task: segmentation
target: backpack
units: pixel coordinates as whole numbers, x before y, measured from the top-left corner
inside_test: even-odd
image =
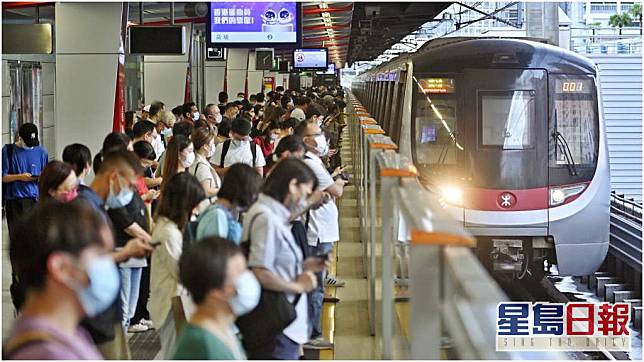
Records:
[[[232,141],[231,139],[228,139],[224,141],[222,148],[222,153],[220,163],[220,167],[224,169],[224,164],[225,158],[229,149],[230,145]],[[250,150],[252,155],[252,167],[255,168],[256,166],[256,144],[252,142],[249,142],[250,146]]]

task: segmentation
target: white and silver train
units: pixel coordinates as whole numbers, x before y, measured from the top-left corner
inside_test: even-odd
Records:
[[[598,67],[587,58],[558,47],[523,39],[445,38],[429,42],[414,54],[404,55],[359,75],[352,84],[352,91],[400,147],[400,151],[413,159],[424,186],[439,194],[453,214],[478,241],[477,254],[490,270],[507,272],[521,279],[526,273],[539,275],[555,263],[560,275],[588,275],[597,270],[607,254],[609,242],[610,179],[605,128],[601,99]]]

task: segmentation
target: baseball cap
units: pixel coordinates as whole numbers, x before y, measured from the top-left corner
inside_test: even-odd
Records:
[[[246,136],[250,134],[252,127],[252,125],[250,121],[243,117],[238,117],[232,121],[231,127],[231,131],[240,135]]]
[[[19,129],[18,133],[20,137],[24,142],[27,147],[34,147],[39,145],[38,130],[36,126],[32,123],[24,123]]]

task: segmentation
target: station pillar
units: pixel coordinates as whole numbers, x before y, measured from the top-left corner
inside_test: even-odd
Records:
[[[93,156],[100,150],[104,137],[112,130],[115,111],[115,97],[119,59],[123,52],[121,45],[121,34],[123,6],[121,2],[110,3],[92,2],[83,3],[69,2],[57,2],[55,6],[56,20],[55,24],[56,44],[55,119],[56,158],[61,157],[64,147],[72,143],[81,143],[89,147]]]

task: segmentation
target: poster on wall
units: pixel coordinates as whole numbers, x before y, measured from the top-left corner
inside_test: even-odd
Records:
[[[230,47],[290,46],[296,47],[299,42],[301,33],[300,28],[301,21],[300,6],[297,2],[211,2],[209,7],[208,22],[207,20],[209,46]]]
[[[264,93],[267,93],[274,90],[275,86],[275,77],[264,77],[263,80],[263,89]]]

